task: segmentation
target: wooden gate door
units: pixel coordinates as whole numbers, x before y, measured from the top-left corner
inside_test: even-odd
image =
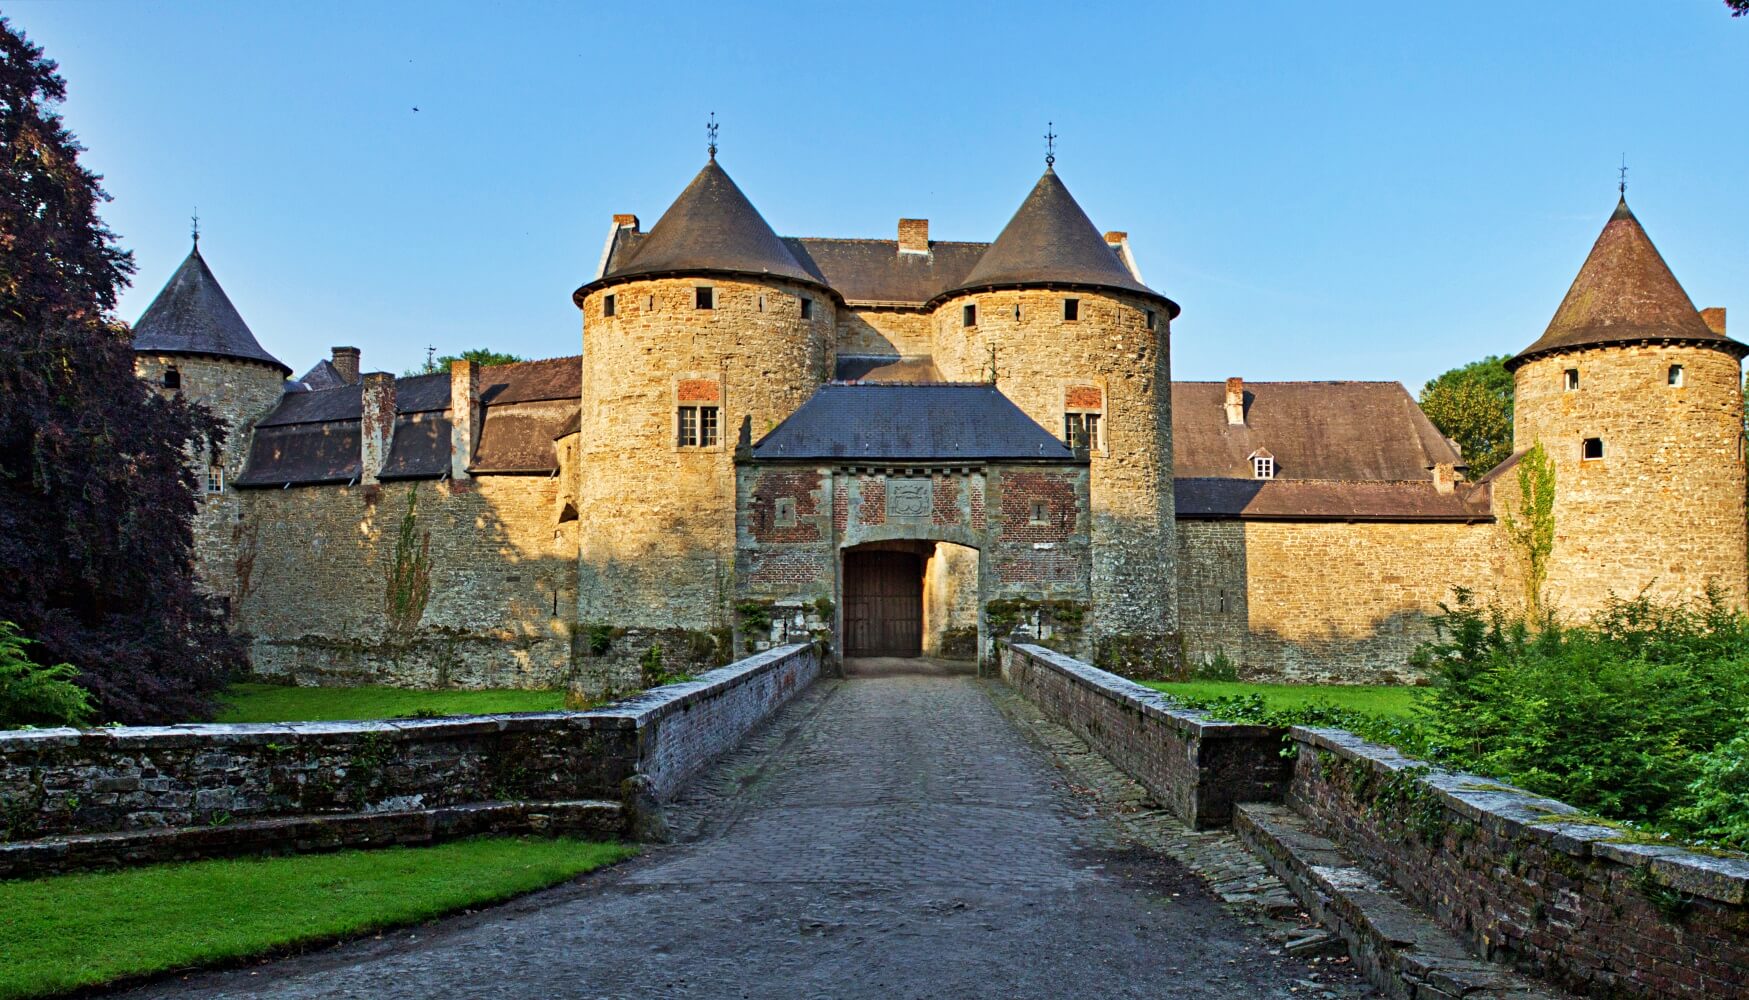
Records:
[[[922,558],[909,553],[889,551],[852,552],[845,553],[844,593],[845,656],[866,656],[916,657],[921,655],[923,569]]]

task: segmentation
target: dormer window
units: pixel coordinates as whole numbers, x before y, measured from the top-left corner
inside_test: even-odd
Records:
[[[714,310],[714,288],[707,286],[698,286],[695,290],[695,308],[701,310]]]
[[[1250,455],[1254,479],[1263,480],[1276,478],[1276,465],[1274,457],[1266,450],[1260,449]]]
[[[1063,300],[1064,312],[1063,317],[1065,321],[1077,321],[1079,317],[1079,302],[1078,298],[1067,298]]]
[[[1579,372],[1577,368],[1569,368],[1564,371],[1564,391],[1576,391],[1579,386]]]
[[[169,366],[164,370],[162,378],[162,386],[168,389],[181,389],[181,375],[179,369],[174,366]]]
[[[1671,387],[1682,387],[1684,384],[1684,366],[1680,364],[1673,364],[1669,366],[1667,374],[1667,384]]]
[[[962,314],[962,326],[968,328],[973,327],[977,325],[977,313],[975,304],[968,304],[963,307]]]

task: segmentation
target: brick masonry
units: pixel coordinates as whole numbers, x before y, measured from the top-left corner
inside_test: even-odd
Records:
[[[649,829],[653,817],[636,815],[670,798],[687,779],[819,676],[820,656],[812,646],[792,644],[615,705],[591,711],[350,722],[43,730],[0,733],[0,798],[7,802],[0,848],[0,878],[18,872],[218,852],[351,842],[386,823],[420,829],[464,822],[440,811],[496,803],[524,803],[499,816],[512,829],[530,824],[529,812],[577,801],[626,802],[626,830]],[[201,833],[234,824],[250,836]],[[375,823],[367,818],[380,812],[396,817]]]

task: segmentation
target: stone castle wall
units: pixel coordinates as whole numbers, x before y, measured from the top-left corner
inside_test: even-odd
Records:
[[[335,486],[240,491],[244,510],[232,561],[237,628],[251,637],[255,673],[305,684],[383,684],[413,687],[562,687],[570,675],[577,580],[577,520],[561,521],[563,477],[488,476],[460,481],[385,482],[377,488]],[[429,532],[430,597],[416,626],[392,628],[388,613],[388,581],[410,492],[418,494],[414,531],[421,538]]]
[[[1104,647],[1099,660],[1124,673],[1162,670],[1158,657],[1176,649],[1175,561],[1168,318],[1160,303],[1096,292],[1025,289],[955,297],[941,304],[935,314],[935,359],[944,376],[952,380],[985,380],[994,347],[997,386],[1022,410],[1053,434],[1063,434],[1065,410],[1071,408],[1101,412],[1102,432],[1091,453],[1093,636]],[[1064,299],[1079,299],[1078,320],[1064,320]],[[977,305],[976,325],[963,326],[963,307]]]
[[[682,667],[702,655],[710,659],[711,637],[730,627],[735,528],[734,448],[744,429],[756,441],[801,405],[832,374],[836,308],[830,293],[781,280],[759,282],[719,278],[636,280],[594,291],[585,299],[580,455],[579,515],[582,525],[577,618],[594,637],[586,670],[622,672],[660,642],[667,662]],[[720,406],[720,437],[712,448],[678,446],[675,409],[683,402]],[[714,288],[714,309],[696,309],[696,288]],[[615,316],[604,317],[604,300],[613,295]],[[801,317],[803,297],[811,301],[811,317]]]
[[[280,401],[285,379],[278,368],[260,362],[181,355],[135,354],[135,373],[159,394],[171,397],[179,392],[190,401],[207,406],[225,425],[227,436],[218,458],[225,480],[221,493],[207,492],[208,454],[189,456],[199,485],[200,505],[192,524],[198,581],[210,592],[223,596],[234,594],[234,556],[245,504],[243,496],[229,483],[243,471],[251,427]],[[176,367],[181,379],[181,389],[167,389],[162,385],[166,368]]]
[[[1614,597],[1634,597],[1642,591],[1663,599],[1692,599],[1710,582],[1735,606],[1743,607],[1749,584],[1749,538],[1746,534],[1742,391],[1739,361],[1725,351],[1691,346],[1646,344],[1573,350],[1533,359],[1516,370],[1514,443],[1521,450],[1541,441],[1556,466],[1555,539],[1544,601],[1569,618],[1588,616]],[[1605,452],[1601,460],[1581,457],[1586,438],[1601,438]],[[1682,386],[1668,385],[1669,367],[1682,364]],[[1567,391],[1564,372],[1578,369],[1579,387]],[[1515,482],[1501,482],[1495,493],[1515,493]]]
[[[1512,576],[1498,524],[1486,523],[1308,522],[1197,520],[1178,523],[1178,602],[1186,659],[1192,668],[1225,657],[1245,679],[1299,682],[1398,683],[1413,679],[1408,659],[1420,644],[1434,637],[1429,619],[1459,586],[1473,590],[1482,601],[1514,596],[1501,585]]]
[[[892,309],[846,308],[838,313],[837,353],[843,355],[888,356],[926,356],[933,353],[933,327],[931,315],[921,310]]]

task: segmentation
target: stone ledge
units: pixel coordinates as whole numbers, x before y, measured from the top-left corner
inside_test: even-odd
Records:
[[[1035,662],[1043,662],[1114,702],[1159,720],[1195,739],[1250,739],[1286,734],[1286,728],[1256,724],[1224,722],[1210,719],[1205,712],[1178,707],[1168,696],[1130,680],[1042,646],[1016,643],[1011,648],[1024,653]]]
[[[271,818],[224,825],[62,836],[0,845],[0,879],[32,877],[77,870],[194,859],[432,843],[483,834],[579,834],[598,839],[620,839],[626,832],[626,814],[620,803],[600,800],[475,802],[435,808]]]
[[[1283,879],[1318,920],[1343,938],[1357,965],[1380,990],[1404,1000],[1446,1000],[1452,998],[1531,1000],[1554,1000],[1566,996],[1527,977],[1474,956],[1457,938],[1401,900],[1393,889],[1349,858],[1336,844],[1311,832],[1290,808],[1273,804],[1245,803],[1235,807],[1234,827],[1243,841]]]
[[[1292,736],[1297,742],[1370,767],[1384,776],[1429,769],[1413,778],[1437,792],[1446,808],[1491,831],[1510,838],[1529,838],[1572,857],[1601,859],[1637,868],[1648,868],[1653,879],[1668,888],[1733,905],[1749,905],[1749,857],[1706,854],[1674,845],[1629,841],[1622,830],[1590,821],[1581,811],[1571,805],[1480,776],[1434,768],[1391,748],[1367,742],[1343,730],[1294,726]]]

